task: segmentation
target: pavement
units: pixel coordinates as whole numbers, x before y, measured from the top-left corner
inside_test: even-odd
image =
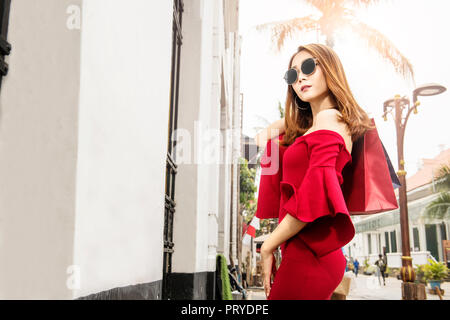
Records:
[[[355,280],[352,285],[348,297],[347,295],[347,300],[402,300],[402,293],[401,286],[402,280],[399,280],[395,277],[386,277],[384,286],[381,278],[381,286],[376,275],[371,275],[371,276],[359,274],[353,279]],[[441,284],[441,288],[445,291],[443,296],[443,300],[450,300],[450,282],[445,282]],[[439,296],[428,292],[430,287],[427,283],[426,288],[426,296],[427,300],[440,300]]]
[[[350,291],[347,300],[402,300],[401,285],[402,281],[392,277],[385,278],[385,285],[383,285],[381,278],[381,287],[379,283],[378,277],[374,275],[370,276],[361,274],[352,278],[353,280],[350,287]],[[248,296],[248,300],[266,300],[265,294],[262,287],[247,287]],[[444,282],[441,284],[441,288],[445,291],[443,296],[443,300],[450,300],[450,282]],[[434,294],[430,294],[428,290],[431,287],[427,284],[426,291],[427,300],[440,300],[439,296]]]

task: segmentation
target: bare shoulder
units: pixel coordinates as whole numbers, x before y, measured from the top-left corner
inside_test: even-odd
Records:
[[[334,109],[327,109],[319,112],[316,116],[317,117],[315,126],[317,130],[324,129],[334,131],[340,134],[343,138],[346,144],[347,149],[351,154],[352,148],[352,141],[351,136],[346,124],[338,121],[339,117],[342,114],[338,110]]]

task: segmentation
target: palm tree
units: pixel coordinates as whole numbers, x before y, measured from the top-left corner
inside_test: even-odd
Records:
[[[449,217],[450,211],[450,169],[448,165],[443,165],[439,170],[436,180],[435,188],[440,191],[439,196],[434,200],[428,204],[424,211],[423,217],[428,220],[438,219],[439,220],[445,219]]]
[[[447,165],[442,165],[439,170],[436,179],[435,186],[437,190],[442,191],[446,191],[450,190],[450,167]]]
[[[325,36],[325,43],[333,49],[336,36],[348,28],[352,31],[352,35],[357,36],[362,40],[366,42],[368,47],[376,52],[393,66],[396,72],[402,75],[405,79],[410,77],[416,87],[414,76],[413,66],[395,45],[387,37],[377,30],[359,20],[352,8],[365,6],[366,7],[379,3],[379,0],[299,0],[309,4],[321,13],[321,17],[317,18],[313,15],[286,20],[267,23],[255,26],[257,31],[263,31],[269,29],[272,31],[272,42],[276,42],[278,52],[281,50],[287,37],[292,35],[297,32],[306,32],[315,31]]]

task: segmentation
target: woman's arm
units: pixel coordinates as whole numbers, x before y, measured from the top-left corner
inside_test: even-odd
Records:
[[[264,290],[267,298],[269,297],[271,289],[272,282],[271,281],[272,275],[275,276],[276,272],[276,261],[273,255],[273,251],[278,248],[278,246],[299,232],[307,223],[295,218],[288,213],[287,213],[275,230],[270,234],[269,238],[265,240],[261,248],[262,267]]]
[[[270,254],[277,249],[280,245],[293,236],[299,232],[303,227],[307,225],[307,223],[300,220],[287,213],[285,217],[283,218],[281,222],[264,242],[261,248],[261,254]]]
[[[278,120],[277,120],[272,123],[266,128],[260,131],[255,137],[255,142],[258,146],[262,148],[266,146],[267,140],[271,139],[281,134],[285,131],[285,119],[284,117]]]

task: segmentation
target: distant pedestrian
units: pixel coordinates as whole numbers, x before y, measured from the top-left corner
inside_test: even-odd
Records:
[[[383,279],[383,285],[385,285],[385,276],[386,266],[386,262],[382,255],[380,253],[379,255],[379,259],[374,263],[377,265],[378,269],[378,278],[381,286],[380,275],[380,273]]]
[[[354,268],[354,272],[356,277],[357,277],[359,268],[359,263],[357,259],[355,257],[354,263],[353,261]]]
[[[343,247],[341,249],[343,253],[346,260],[345,271],[346,273],[348,270],[348,262],[349,260],[347,254],[346,255]]]

